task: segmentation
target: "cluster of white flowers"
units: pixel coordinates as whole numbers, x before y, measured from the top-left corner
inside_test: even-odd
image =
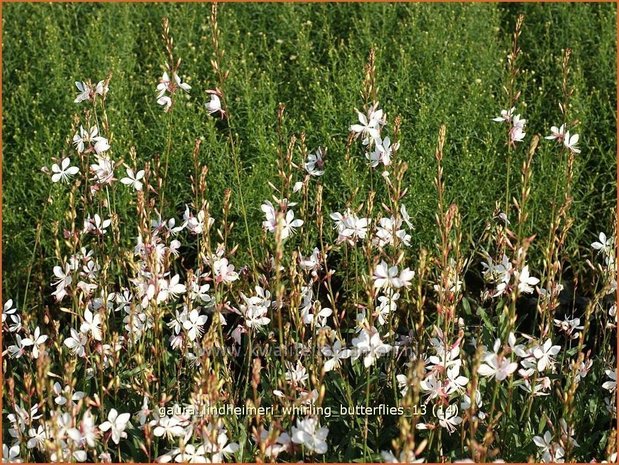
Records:
[[[528,265],[524,265],[520,271],[517,271],[507,256],[504,253],[500,263],[494,263],[491,257],[488,256],[486,262],[482,262],[484,279],[489,283],[496,287],[491,297],[498,297],[511,292],[514,286],[517,290],[518,294],[531,294],[536,289],[532,286],[539,284],[540,280],[530,274]],[[540,295],[544,290],[539,290]],[[512,283],[512,276],[514,282]]]
[[[285,241],[300,233],[304,249],[294,250],[290,283],[295,291],[289,295],[269,281],[269,272],[232,264],[236,247],[228,250],[226,238],[213,249],[199,249],[195,262],[187,266],[180,253],[188,247],[209,242],[214,220],[206,207],[186,205],[181,219],[163,218],[158,210],[151,210],[126,260],[132,274],[123,283],[103,284],[110,271],[103,259],[103,245],[118,233],[118,220],[107,200],[94,214],[84,212],[82,229],[64,234],[79,239],[80,246],[54,264],[51,294],[60,306],[69,297],[71,324],[50,339],[26,317],[24,324],[12,299],[3,304],[2,324],[12,339],[6,350],[11,359],[40,359],[54,345],[65,361],[84,365],[84,378],[88,383],[100,369],[116,369],[122,354],[133,351],[153,335],[162,336],[167,350],[191,369],[207,365],[213,329],[221,330],[222,353],[256,343],[266,346],[276,340],[274,320],[286,312],[285,333],[299,331],[290,338],[297,358],[282,360],[271,395],[283,406],[314,406],[324,401],[326,381],[348,372],[369,379],[384,379],[386,366],[395,369],[395,388],[405,398],[412,386],[406,371],[422,361],[425,371],[419,384],[424,409],[431,406],[435,418],[425,417],[415,425],[418,430],[442,429],[451,436],[469,419],[486,420],[484,387],[518,386],[525,397],[550,396],[559,353],[570,353],[554,342],[559,331],[570,339],[579,339],[586,323],[574,316],[553,319],[556,328],[540,336],[510,333],[506,341],[493,337],[492,350],[482,347],[480,364],[472,368],[465,355],[465,319],[453,321],[459,332],[433,326],[426,351],[402,356],[403,348],[412,347],[417,334],[403,334],[396,324],[409,305],[415,272],[407,264],[413,226],[405,206],[396,202],[375,218],[360,216],[363,206],[347,204],[330,215],[338,235],[333,244],[305,241],[303,219],[295,217],[296,202],[274,197],[259,206],[264,214],[263,229]],[[229,438],[230,424],[215,417],[206,419],[184,413],[162,415],[146,394],[141,409],[133,414],[77,389],[78,384],[51,372],[46,374],[54,401],[53,408],[39,412],[39,403],[25,408],[16,404],[7,416],[14,444],[3,445],[4,460],[20,461],[20,447],[37,450],[53,461],[110,461],[123,441],[131,442],[138,433],[151,434],[166,448],[156,461],[184,463],[218,462],[233,459],[242,447]],[[265,456],[274,460],[283,453],[327,454],[329,428],[321,425],[321,416],[310,413],[252,430],[253,440]],[[82,164],[73,167],[67,155],[52,164],[52,183],[68,183],[88,165],[91,195],[114,184],[115,163],[110,157],[110,141],[99,132],[99,126],[80,126],[72,141]],[[513,260],[503,253],[482,263],[484,277],[490,288],[484,298],[537,293],[541,299],[557,298],[563,287],[542,288],[524,260]],[[376,102],[348,129],[362,141],[370,167],[390,166],[400,144],[383,135],[387,120]],[[346,326],[352,317],[330,286],[337,269],[327,260],[351,252],[368,251],[369,257],[358,283],[366,286],[368,300],[354,297],[355,327]],[[560,462],[575,443],[572,430],[562,418],[558,426],[533,439],[542,461]],[[304,179],[293,184],[291,199],[302,190],[307,202],[310,187],[325,174],[326,149],[319,147],[296,166]],[[168,113],[178,89],[187,92],[192,88],[174,72],[165,72],[157,87],[157,102]],[[448,256],[448,268],[433,289],[452,298],[463,290],[463,267]],[[609,294],[616,291],[615,241],[602,233],[592,246],[603,259],[603,267],[610,279]],[[526,121],[512,108],[493,120],[508,124],[510,145],[524,140]],[[120,183],[137,192],[149,190],[149,168],[137,169],[134,159]],[[79,81],[77,103],[104,98],[109,90],[107,80],[94,85]],[[573,153],[579,153],[579,134],[570,134],[564,123],[549,136]],[[395,451],[383,450],[380,455],[387,462],[421,463],[420,452]],[[207,113],[225,118],[220,89],[208,90]],[[577,383],[587,376],[594,362],[587,358],[574,365]],[[607,369],[603,390],[616,394],[616,371]],[[263,269],[276,268],[276,260],[267,254]],[[610,413],[617,414],[611,396],[606,400]],[[616,305],[608,310],[616,322]],[[256,367],[262,359],[251,354]],[[271,370],[265,370],[264,377],[274,376]],[[280,262],[278,272],[286,270]]]
[[[446,429],[451,435],[463,421],[459,413],[460,409],[464,410],[470,408],[472,402],[465,389],[469,382],[469,378],[461,374],[462,365],[460,346],[462,339],[458,339],[453,343],[449,343],[441,329],[434,327],[435,336],[429,340],[433,354],[425,359],[425,365],[427,373],[424,379],[419,383],[425,399],[424,404],[432,402],[437,406],[436,413],[439,427]],[[435,427],[432,423],[423,422],[417,424],[417,429],[426,429]],[[475,404],[481,409],[481,395],[475,391]],[[477,415],[482,418],[484,414],[478,411]]]
[[[3,327],[7,327],[8,331],[13,334],[16,343],[8,345],[5,353],[8,353],[11,358],[19,358],[27,354],[30,358],[34,359],[38,358],[45,343],[48,339],[47,335],[42,334],[40,327],[38,326],[31,332],[23,326],[21,318],[17,312],[17,307],[13,305],[13,300],[9,299],[3,307],[2,317]],[[10,316],[11,323],[6,322]]]
[[[178,89],[182,89],[183,91],[187,92],[191,89],[190,85],[181,81],[181,79],[176,72],[172,72],[172,80],[166,70],[164,72],[157,86],[157,103],[162,106],[165,112],[167,112],[171,109],[173,102],[172,98]]]
[[[510,144],[514,144],[517,142],[522,142],[526,134],[524,131],[526,123],[526,119],[521,118],[519,114],[514,115],[515,107],[513,107],[508,110],[501,110],[500,115],[492,119],[494,121],[508,124]]]
[[[279,225],[280,229],[281,239],[285,240],[293,233],[296,228],[300,228],[304,223],[302,219],[295,219],[295,214],[291,207],[295,206],[296,203],[287,201],[287,199],[283,199],[282,201],[276,201],[279,205],[279,209],[276,210],[272,203],[267,200],[262,204],[261,209],[264,213],[266,218],[262,223],[265,230],[275,234]]]
[[[559,127],[553,126],[551,128],[551,135],[545,137],[546,139],[551,140],[555,140],[573,153],[577,154],[581,152],[577,145],[579,138],[579,134],[570,134],[570,132],[565,130],[567,125],[563,124]]]
[[[99,81],[94,87],[89,81],[85,82],[76,81],[75,84],[79,92],[77,96],[74,101],[74,103],[80,103],[84,101],[90,101],[94,102],[97,95],[105,98],[109,90],[108,80]]]

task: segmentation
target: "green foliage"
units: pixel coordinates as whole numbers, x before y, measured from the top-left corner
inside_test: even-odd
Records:
[[[328,210],[340,209],[353,187],[364,180],[360,173],[345,173],[344,146],[348,126],[355,121],[354,107],[361,108],[360,85],[369,49],[376,46],[379,99],[391,117],[402,116],[402,147],[400,154],[410,165],[408,206],[415,224],[414,246],[429,246],[435,236],[434,164],[432,159],[437,129],[444,122],[448,128],[445,169],[449,195],[464,212],[464,230],[470,239],[478,236],[497,199],[504,198],[505,149],[497,135],[503,130],[490,120],[506,102],[501,89],[509,37],[517,11],[527,14],[522,41],[524,54],[523,105],[519,109],[529,121],[528,133],[548,134],[550,124],[558,124],[561,49],[572,47],[575,87],[572,112],[579,119],[583,153],[577,159],[574,209],[577,220],[570,237],[570,248],[589,244],[597,231],[609,229],[609,213],[615,202],[615,7],[611,4],[559,5],[292,4],[268,5],[223,5],[219,17],[226,67],[231,73],[227,91],[238,137],[250,224],[258,227],[261,220],[260,203],[271,195],[265,181],[275,175],[277,104],[286,104],[286,128],[290,134],[305,131],[310,151],[319,145],[328,147],[325,201]],[[209,25],[210,5],[7,4],[4,11],[3,124],[3,260],[5,293],[21,289],[31,267],[37,286],[47,286],[48,265],[39,270],[31,255],[52,258],[51,225],[63,213],[62,205],[46,206],[50,182],[39,168],[51,165],[51,158],[70,150],[66,139],[72,136],[71,119],[79,110],[72,100],[75,80],[99,80],[112,73],[108,108],[114,153],[126,159],[130,147],[136,147],[139,161],[151,160],[163,152],[168,120],[154,100],[164,58],[160,36],[160,17],[169,15],[177,53],[183,59],[180,73],[193,87],[190,98],[173,110],[174,141],[170,159],[170,197],[178,215],[190,197],[191,153],[195,136],[204,138],[201,157],[209,166],[209,194],[213,212],[219,212],[224,188],[231,186],[232,156],[204,107],[206,89],[214,86]],[[534,163],[531,233],[545,233],[549,216],[548,200],[554,184],[556,152],[543,145]],[[133,210],[126,201],[119,212],[129,240],[134,229]],[[42,222],[44,231],[39,249],[35,250],[35,226]],[[242,228],[236,227],[232,239],[244,245]],[[522,159],[515,159],[512,172],[517,172]]]

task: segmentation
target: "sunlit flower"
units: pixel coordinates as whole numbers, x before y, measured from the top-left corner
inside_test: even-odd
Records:
[[[183,322],[183,327],[187,332],[188,337],[192,341],[196,340],[197,337],[201,336],[204,330],[203,327],[206,324],[208,316],[204,315],[200,315],[196,309],[193,309],[189,314],[188,318]]]
[[[238,274],[234,270],[234,266],[228,263],[228,260],[225,258],[220,258],[215,261],[213,267],[213,271],[215,278],[216,282],[221,282],[230,283],[238,279]]]
[[[80,331],[85,334],[91,333],[92,337],[96,340],[101,341],[102,339],[101,324],[101,317],[99,313],[93,313],[90,309],[86,309],[84,315],[84,321],[80,327]]]
[[[213,114],[217,112],[221,111],[221,103],[220,99],[217,95],[213,94],[211,94],[210,99],[210,101],[205,104],[206,107],[209,114]]]
[[[579,153],[581,152],[579,148],[577,146],[579,139],[579,135],[577,134],[572,134],[571,135],[569,131],[567,131],[564,138],[563,142],[564,146],[572,152],[575,153]]]
[[[336,227],[338,232],[338,237],[337,242],[340,243],[345,241],[353,245],[360,239],[365,239],[369,222],[369,218],[359,218],[348,209],[344,215],[338,212],[331,213],[330,216],[336,223]]]
[[[359,123],[351,125],[349,129],[352,132],[363,137],[363,144],[368,145],[371,140],[377,140],[380,136],[380,129],[385,123],[384,115],[382,110],[377,110],[377,104],[370,108],[367,115],[357,110]]]
[[[518,366],[518,363],[512,362],[503,356],[498,354],[498,351],[500,347],[500,340],[496,339],[494,347],[494,352],[487,353],[484,357],[484,363],[479,366],[478,373],[483,376],[488,377],[491,379],[496,377],[496,381],[503,381],[513,373],[514,373]]]
[[[383,259],[375,268],[373,277],[374,279],[374,287],[379,288],[387,288],[398,289],[402,287],[408,287],[411,285],[411,281],[414,276],[414,271],[412,271],[408,268],[406,268],[400,272],[396,266],[389,267]]]
[[[143,187],[143,183],[140,181],[144,178],[145,172],[144,170],[140,170],[136,173],[130,168],[125,169],[127,173],[127,177],[121,178],[120,182],[126,185],[133,187],[137,191],[141,191]]]
[[[604,382],[602,385],[602,387],[612,393],[616,392],[617,384],[617,372],[614,370],[605,370],[606,375],[608,376],[609,380]]]
[[[78,173],[80,168],[74,166],[70,166],[71,161],[68,157],[64,157],[61,162],[60,165],[56,164],[52,164],[52,172],[54,173],[52,176],[52,182],[57,182],[61,181],[64,182],[68,182],[70,177]]]
[[[539,279],[530,275],[528,266],[524,266],[524,267],[520,273],[518,279],[519,280],[518,287],[518,291],[521,293],[526,293],[528,294],[533,292],[534,288],[532,286],[539,284]]]
[[[25,338],[22,342],[23,345],[32,346],[32,358],[37,359],[39,355],[39,350],[38,346],[43,344],[47,341],[48,337],[47,335],[42,335],[38,326],[37,325],[32,336],[33,337]]]
[[[179,88],[187,92],[191,89],[191,86],[181,81],[181,79],[175,71],[173,74],[173,79],[171,80],[166,70],[157,86],[157,103],[163,107],[165,112],[169,111],[173,103],[171,97]],[[167,92],[171,95],[166,95]]]
[[[383,342],[376,328],[370,328],[369,330],[364,328],[359,333],[358,337],[352,339],[351,343],[355,350],[352,355],[352,360],[357,360],[362,354],[364,357],[364,365],[366,368],[374,364],[377,359],[388,353],[392,350],[392,346]]]
[[[553,361],[553,357],[558,354],[561,348],[560,346],[556,345],[553,346],[551,339],[547,339],[544,343],[543,346],[539,346],[534,349],[533,354],[537,360],[537,368],[539,372],[543,372],[547,367],[552,365]]]
[[[325,362],[323,367],[323,371],[327,372],[339,367],[342,360],[349,358],[352,354],[351,350],[344,348],[343,349],[340,340],[336,340],[332,346],[326,346],[322,347],[321,351],[323,355],[330,358]]]
[[[99,429],[104,432],[111,430],[111,438],[115,444],[119,444],[121,438],[126,438],[127,434],[125,430],[128,424],[130,417],[130,413],[123,413],[119,415],[116,409],[112,408],[108,414],[107,420],[99,426]]]
[[[64,340],[64,344],[69,348],[74,355],[81,357],[85,357],[86,354],[85,347],[88,342],[86,336],[82,333],[75,330],[74,328],[70,328],[71,336]]]
[[[285,374],[285,379],[290,382],[293,386],[302,385],[304,386],[309,376],[307,370],[298,359],[296,365],[291,365],[293,364],[287,362],[287,370]]]
[[[493,121],[500,122],[510,122],[513,116],[514,110],[515,112],[515,107],[510,108],[512,109],[506,110],[501,110],[500,114],[501,115],[494,118],[493,117]]]
[[[315,153],[309,154],[307,159],[304,165],[304,167],[308,174],[312,176],[320,176],[324,174],[324,170],[323,149],[319,147]]]
[[[462,424],[462,418],[457,415],[458,407],[454,404],[448,406],[444,408],[440,407],[436,410],[436,414],[439,421],[439,424],[449,432],[449,434],[453,433],[458,425]]]
[[[317,419],[311,418],[307,418],[305,419],[297,419],[296,426],[292,426],[292,431],[291,438],[294,443],[302,445],[310,451],[319,454],[323,454],[327,452],[328,448],[326,441],[329,431],[328,427],[319,427]]]
[[[563,124],[559,127],[553,126],[551,128],[551,135],[545,137],[546,139],[551,140],[555,140],[560,143],[563,143],[564,138],[566,129],[565,124]]]

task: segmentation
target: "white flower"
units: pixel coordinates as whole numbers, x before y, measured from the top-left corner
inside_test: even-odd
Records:
[[[292,427],[292,441],[297,444],[301,444],[310,451],[319,454],[323,454],[327,452],[328,448],[326,440],[329,430],[327,427],[320,427],[317,420],[313,418],[306,418],[305,420],[297,419],[297,425]]]
[[[102,95],[100,96],[104,96],[108,93],[109,89],[109,86],[108,86],[106,81],[102,80],[97,83],[97,85],[95,89],[95,94]]]
[[[175,462],[180,463],[207,463],[211,461],[206,458],[206,452],[204,444],[196,447],[192,444],[187,444],[184,448],[183,452],[175,457]]]
[[[404,204],[403,203],[400,207],[400,213],[403,220],[407,225],[409,228],[414,229],[413,225],[412,225],[410,216]]]
[[[526,134],[524,131],[526,120],[521,118],[520,115],[515,115],[512,120],[512,126],[509,131],[510,141],[512,144],[516,142],[522,142]]]
[[[336,340],[332,347],[328,346],[324,346],[321,350],[323,355],[331,358],[324,363],[323,370],[325,373],[339,367],[341,360],[349,358],[352,354],[351,350],[344,348],[343,349],[340,340]]]
[[[512,118],[513,114],[515,110],[515,107],[510,108],[512,109],[506,110],[501,110],[500,115],[500,116],[493,118],[493,121],[500,122],[510,122]]]
[[[289,450],[291,445],[291,439],[287,432],[283,432],[277,436],[274,442],[268,439],[274,437],[272,429],[266,430],[262,428],[260,435],[260,442],[267,444],[265,451],[266,456],[273,458],[276,458],[279,454]]]
[[[70,329],[71,337],[65,339],[64,344],[71,350],[74,355],[81,357],[85,357],[85,347],[88,341],[85,335],[77,331],[73,328]]]
[[[524,267],[519,275],[518,289],[520,293],[526,293],[528,294],[533,292],[534,288],[532,287],[538,284],[540,280],[537,278],[530,276],[529,271],[528,265]]]
[[[210,101],[205,104],[207,110],[210,115],[211,115],[217,112],[221,111],[221,101],[218,95],[211,93],[210,97]]]
[[[564,139],[565,135],[565,124],[563,124],[559,127],[553,126],[551,128],[551,135],[545,137],[546,139],[551,140],[557,140],[557,141],[562,143]]]
[[[245,319],[245,323],[248,328],[259,328],[266,325],[270,323],[271,319],[266,316],[268,312],[268,307],[262,305],[250,304],[247,306],[241,305],[241,310],[244,315]]]
[[[163,106],[166,113],[172,107],[172,100],[170,96],[165,95],[167,91],[172,96],[179,88],[187,92],[191,89],[191,86],[181,81],[181,79],[175,71],[173,74],[173,82],[171,81],[167,72],[164,72],[157,87],[158,94],[157,95],[157,103]]]
[[[496,284],[496,290],[492,297],[497,297],[505,293],[509,284],[513,270],[512,264],[506,255],[504,254],[500,264],[495,265],[490,257],[486,258],[488,262],[481,262],[484,269],[483,274],[486,281],[491,283]]]
[[[164,112],[168,112],[171,107],[172,103],[172,99],[168,96],[163,95],[165,96],[160,97],[157,99],[157,103],[162,106],[163,106]]]
[[[360,239],[365,239],[369,222],[369,218],[359,218],[348,209],[344,215],[338,212],[331,213],[330,216],[336,223],[336,227],[338,232],[338,237],[337,242],[340,243],[345,241],[353,245]]]
[[[304,165],[304,167],[308,174],[312,176],[320,176],[324,174],[324,170],[323,149],[319,147],[315,153],[309,154],[307,159]]]
[[[10,357],[15,358],[19,358],[25,354],[26,348],[32,345],[32,341],[27,338],[22,339],[22,338],[19,334],[15,334],[16,344],[14,345],[10,345],[7,349]]]
[[[161,97],[169,90],[171,83],[168,73],[165,70],[157,86],[158,95],[156,96]]]
[[[79,92],[78,96],[75,98],[74,103],[79,103],[83,101],[90,100],[92,91],[92,87],[85,82],[76,81],[75,84]]]
[[[580,318],[577,317],[572,319],[565,315],[563,320],[554,319],[554,324],[567,334],[572,339],[578,338],[580,333],[577,331],[584,329],[584,326],[580,325]]]
[[[116,409],[112,408],[108,414],[108,420],[100,425],[99,429],[104,432],[111,430],[111,435],[112,439],[115,444],[119,444],[121,438],[126,438],[127,434],[125,431],[130,418],[130,413],[123,413],[119,415]]]
[[[125,169],[127,173],[127,177],[125,177],[120,180],[123,184],[133,187],[136,191],[141,191],[143,187],[143,183],[140,180],[144,178],[145,172],[144,170],[141,170],[136,173],[130,168]]]
[[[414,276],[414,272],[407,268],[399,272],[397,266],[389,267],[383,259],[381,263],[376,266],[373,277],[374,279],[374,287],[379,288],[389,288],[398,289],[402,287],[408,287],[411,285],[411,281]]]
[[[303,220],[297,219],[294,218],[294,212],[292,209],[288,209],[284,217],[280,216],[270,201],[266,201],[262,204],[261,208],[265,215],[266,219],[262,223],[264,228],[270,232],[276,233],[278,223],[281,217],[281,239],[284,240],[288,238],[294,231],[294,229],[299,227],[304,224]]]
[[[391,351],[392,347],[391,345],[383,343],[376,328],[371,328],[368,330],[364,328],[360,332],[358,337],[354,338],[351,342],[355,350],[352,359],[354,360],[358,359],[360,355],[364,355],[364,365],[366,368],[374,364],[376,360]]]
[[[422,458],[417,458],[413,451],[401,451],[399,457],[396,457],[392,452],[388,451],[381,451],[381,455],[385,463],[422,463],[426,460]]]
[[[193,309],[189,314],[188,318],[183,322],[183,327],[187,332],[189,339],[192,341],[203,334],[203,327],[207,321],[208,316],[204,315],[200,315],[196,309]]]
[[[96,340],[101,341],[102,339],[101,324],[101,317],[98,312],[94,314],[90,309],[86,309],[84,315],[84,321],[80,327],[80,331],[85,334],[91,333],[92,337]]]
[[[34,333],[31,338],[26,338],[21,342],[25,346],[32,346],[32,357],[37,359],[39,355],[39,351],[38,346],[44,344],[49,336],[40,334],[40,328],[37,326],[35,329]]]
[[[215,278],[215,282],[221,282],[230,283],[238,279],[238,274],[234,270],[234,266],[228,263],[228,260],[225,258],[221,258],[216,260],[213,266],[213,271]]]
[[[204,437],[205,442],[204,445],[205,452],[212,454],[210,462],[215,463],[222,463],[224,456],[231,454],[235,454],[240,448],[239,444],[235,443],[228,443],[228,438],[226,430],[216,425],[208,425]],[[215,441],[211,440],[215,437]]]
[[[436,410],[436,414],[439,421],[440,426],[448,430],[449,434],[453,433],[458,425],[461,424],[463,420],[457,414],[457,406],[454,404],[444,408],[440,407]]]
[[[20,446],[18,442],[10,447],[3,443],[3,456],[2,463],[23,463],[23,461],[20,457]]]
[[[447,368],[446,392],[448,395],[455,392],[463,393],[465,388],[469,381],[467,377],[460,375],[460,370],[461,364],[457,363]]]
[[[373,243],[379,247],[383,247],[387,245],[397,245],[396,241],[401,241],[405,246],[410,246],[411,237],[404,229],[400,229],[402,225],[402,219],[396,219],[393,216],[388,218],[381,218],[377,227]]]
[[[53,272],[57,279],[51,284],[56,286],[56,291],[53,292],[53,294],[56,298],[57,301],[61,301],[67,294],[66,289],[70,286],[72,282],[72,278],[71,274],[72,270],[70,265],[66,264],[64,270],[60,266],[56,266],[53,268]]]
[[[578,149],[577,144],[579,140],[579,135],[577,134],[571,134],[571,136],[569,131],[567,131],[564,138],[563,142],[565,147],[569,149],[572,153],[579,153],[581,152],[579,148]]]
[[[397,310],[397,303],[396,303],[400,296],[400,294],[396,292],[396,293],[378,297],[379,304],[376,308],[375,314],[378,318],[378,323],[382,325],[385,324],[387,316]]]
[[[612,393],[616,392],[617,384],[617,374],[615,370],[605,370],[606,375],[609,377],[609,381],[605,381],[602,385],[602,387]]]
[[[304,223],[304,221],[300,219],[295,219],[293,210],[289,209],[286,214],[284,222],[281,233],[282,240],[287,238],[293,233],[295,228],[301,227]]]
[[[84,224],[83,231],[86,234],[103,235],[107,232],[107,228],[111,225],[111,219],[102,220],[98,214],[95,214],[93,219],[89,216],[84,220]]]
[[[76,406],[75,402],[79,401],[85,397],[85,393],[81,391],[72,392],[72,387],[68,385],[63,388],[60,383],[56,382],[53,387],[53,391],[56,396],[54,402],[58,405],[63,406],[67,404],[69,400],[73,401],[68,406]]]
[[[191,91],[191,86],[189,84],[185,83],[182,82],[180,77],[176,74],[178,73],[175,73],[173,74],[176,85],[180,88],[186,92],[188,92],[190,89]]]
[[[163,302],[167,302],[170,298],[174,299],[178,297],[178,295],[186,293],[186,286],[180,283],[180,276],[177,274],[169,280],[163,279],[159,280],[159,291],[157,295],[157,300],[159,303]]]
[[[592,248],[602,253],[607,255],[611,252],[613,244],[612,238],[608,238],[604,232],[599,232],[599,241],[596,241],[591,244]]]
[[[2,323],[6,323],[7,316],[12,316],[10,317],[19,316],[15,313],[17,312],[17,308],[13,306],[13,301],[14,300],[11,299],[7,300],[3,307],[2,316]]]
[[[277,225],[277,215],[274,207],[271,202],[267,200],[261,205],[261,209],[265,214],[266,219],[262,224],[265,229],[270,232],[275,232]]]
[[[96,163],[90,164],[90,170],[94,175],[93,179],[96,183],[101,185],[110,184],[114,181],[114,162],[107,157],[103,155],[97,154]]]
[[[333,311],[329,308],[322,308],[318,301],[319,309],[316,313],[317,307],[311,303],[308,305],[304,305],[301,309],[301,314],[302,320],[305,324],[310,325],[314,323],[321,327],[326,326],[327,318],[332,315]]]
[[[366,158],[369,160],[372,167],[375,168],[381,163],[385,166],[390,165],[393,152],[397,151],[399,147],[399,142],[392,145],[389,137],[385,137],[382,141],[380,138],[376,139],[376,145],[374,151],[366,153]]]
[[[547,339],[543,345],[535,348],[533,352],[534,357],[538,360],[537,364],[537,368],[539,372],[543,372],[549,365],[552,365],[553,361],[552,357],[558,354],[560,350],[560,346],[556,345],[553,346],[551,339]]]
[[[42,425],[39,425],[37,429],[31,427],[28,431],[29,438],[27,442],[27,448],[30,449],[37,448],[41,450],[43,447],[47,438],[46,432]]]
[[[479,366],[478,373],[483,376],[492,378],[496,377],[496,381],[503,381],[517,369],[519,363],[511,362],[503,356],[498,354],[498,350],[500,346],[500,340],[496,339],[494,347],[494,352],[487,353],[484,357],[484,363]]]
[[[74,166],[70,166],[71,161],[68,157],[64,157],[59,166],[58,164],[52,164],[52,172],[54,173],[52,176],[52,182],[56,183],[60,181],[64,182],[68,182],[70,177],[78,173],[80,168]]]
[[[167,417],[165,416],[160,418],[156,425],[153,429],[153,434],[158,437],[166,436],[166,438],[170,439],[173,437],[179,437],[184,435],[185,430],[180,423],[179,419],[175,417]]]
[[[542,455],[542,462],[551,462],[556,463],[563,462],[564,453],[564,449],[558,444],[552,442],[552,435],[550,431],[546,431],[543,437],[539,436],[534,436],[533,440],[536,445],[541,449]]]
[[[305,385],[308,378],[308,374],[306,368],[297,360],[296,366],[295,366],[288,362],[286,362],[287,370],[285,374],[285,378],[290,384],[294,386],[301,385]]]
[[[101,80],[97,84],[94,90],[89,82],[84,82],[76,81],[75,84],[77,88],[79,93],[77,97],[75,98],[74,103],[81,103],[82,101],[93,100],[97,94],[98,95],[104,96],[108,93],[109,88],[105,81]]]
[[[320,259],[320,250],[316,247],[313,251],[311,255],[305,258],[302,254],[299,254],[299,265],[304,271],[309,272],[313,274],[321,268]]]

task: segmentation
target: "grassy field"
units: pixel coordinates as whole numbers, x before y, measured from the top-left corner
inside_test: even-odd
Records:
[[[496,200],[504,197],[506,169],[501,127],[490,120],[506,104],[503,92],[505,60],[516,11],[527,13],[523,37],[522,113],[530,120],[529,133],[546,133],[559,119],[560,65],[562,48],[573,48],[574,107],[587,148],[576,162],[575,225],[569,241],[572,247],[588,245],[598,230],[608,229],[615,200],[615,101],[615,13],[613,5],[422,5],[369,4],[363,5],[226,5],[220,15],[226,69],[230,69],[229,91],[239,143],[250,224],[260,226],[260,203],[270,194],[265,180],[275,177],[278,103],[286,104],[286,132],[306,132],[309,147],[327,146],[332,169],[325,176],[325,202],[331,210],[341,209],[347,194],[362,180],[360,172],[341,176],[348,127],[355,119],[354,108],[362,105],[360,94],[364,65],[371,47],[376,46],[379,100],[392,116],[402,115],[402,156],[410,165],[408,206],[416,228],[414,245],[430,245],[434,237],[433,153],[438,127],[446,123],[448,131],[445,168],[450,197],[462,206],[466,237],[477,237]],[[71,118],[75,113],[73,80],[102,79],[112,72],[108,110],[116,153],[123,158],[135,146],[139,160],[150,160],[164,151],[167,125],[154,96],[164,57],[160,39],[160,17],[169,15],[184,76],[193,87],[187,105],[179,105],[173,116],[174,135],[169,174],[175,185],[168,195],[179,212],[190,195],[191,153],[195,137],[204,137],[201,156],[209,167],[209,198],[215,211],[220,210],[223,190],[231,185],[232,157],[204,108],[205,90],[213,86],[207,5],[7,5],[4,13],[3,94],[3,179],[3,283],[5,292],[21,291],[35,252],[35,276],[44,284],[53,243],[49,233],[34,250],[36,223],[48,231],[66,206],[59,202],[46,207],[50,186],[39,169],[68,149],[66,139],[72,135]],[[543,233],[550,214],[547,202],[556,174],[554,152],[546,145],[536,158],[531,220],[532,232]],[[125,221],[134,213],[127,203],[119,213]],[[235,239],[243,243],[242,228],[237,228]],[[520,160],[512,162],[518,171]]]
[[[613,239],[616,217],[616,4],[219,4],[216,30],[210,4],[7,4],[3,5],[2,102],[2,296],[20,310],[22,328],[3,318],[5,375],[12,389],[4,391],[4,443],[14,444],[6,429],[18,428],[17,449],[5,448],[4,456],[32,460],[189,460],[175,425],[191,436],[198,459],[311,461],[442,460],[513,461],[608,460],[616,450],[614,443],[616,360],[616,269]],[[237,405],[297,405],[306,395],[322,406],[424,406],[424,415],[282,416],[206,419],[165,426],[156,408],[198,399]],[[95,154],[77,155],[71,140],[79,127],[96,124],[108,140],[118,181],[126,175],[120,161],[138,169],[150,166],[142,194],[117,182],[89,192],[95,178],[84,176]],[[351,137],[350,127],[374,99],[388,115],[384,132],[400,145],[390,166],[369,169],[361,142]],[[176,92],[170,113],[158,105],[156,88],[167,62],[161,24],[168,17],[175,58],[182,58],[178,74],[192,89]],[[289,197],[302,226],[288,240],[263,229],[266,199]],[[371,222],[367,240],[340,240],[330,213],[352,208]],[[150,226],[150,220],[175,218],[179,227],[187,207],[214,219],[213,231],[168,233]],[[410,213],[409,242],[393,237],[387,246],[371,238],[381,216],[403,217],[401,205]],[[525,141],[506,145],[506,125],[492,120],[510,106],[509,90],[520,92],[514,112],[527,119]],[[76,82],[109,78],[106,100],[76,104]],[[308,176],[298,193],[291,186],[304,179],[303,162],[318,146],[326,149],[324,176]],[[82,170],[69,184],[50,182],[49,168],[66,156]],[[414,356],[369,356],[363,338],[378,333],[393,352],[411,349]],[[578,151],[543,138],[562,123],[579,136]],[[207,113],[208,91],[222,83],[227,119]],[[326,362],[336,341],[362,353],[328,370]],[[108,233],[93,236],[82,223],[95,212],[114,221]],[[519,14],[524,15],[513,87],[508,59]],[[58,407],[53,382],[88,398]],[[30,429],[45,424],[47,439],[59,434],[57,442],[28,442]],[[323,262],[311,274],[299,263],[316,247]],[[397,281],[379,284],[382,261],[401,272]],[[435,415],[433,408],[460,405],[459,422]],[[238,280],[227,281],[219,267],[224,256],[237,268]],[[44,420],[15,420],[36,401]],[[44,334],[45,355],[33,354],[35,328]],[[263,308],[270,322],[266,329],[246,312]],[[61,279],[72,258],[99,269],[88,272],[76,267]],[[401,299],[383,321],[380,299]],[[198,297],[190,283],[209,284],[208,297]],[[117,411],[133,415],[129,426],[108,416]],[[329,434],[322,452],[321,430],[304,421],[316,419]],[[81,355],[70,345],[79,335],[87,340]],[[85,434],[91,410],[98,420],[90,438]],[[202,166],[209,167],[205,186],[195,187]],[[64,278],[67,296],[51,294]],[[147,255],[162,247],[162,264]],[[505,365],[489,377],[491,360]],[[272,355],[274,347],[293,349],[293,353]],[[322,319],[307,311],[334,310]],[[227,437],[216,448],[213,430]],[[131,330],[136,314],[146,328]],[[566,330],[560,319],[585,327]],[[93,313],[104,330],[97,338]],[[508,279],[502,288],[492,271]],[[174,274],[179,276],[178,292],[172,292]],[[560,103],[569,101],[566,121]],[[108,431],[129,434],[123,441]],[[78,441],[66,431],[80,429]],[[216,67],[230,73],[223,81]],[[231,357],[221,347],[240,351]],[[121,305],[122,291],[132,296]],[[502,223],[497,206],[508,215]],[[401,187],[394,187],[406,167]],[[217,53],[213,31],[219,31]]]

